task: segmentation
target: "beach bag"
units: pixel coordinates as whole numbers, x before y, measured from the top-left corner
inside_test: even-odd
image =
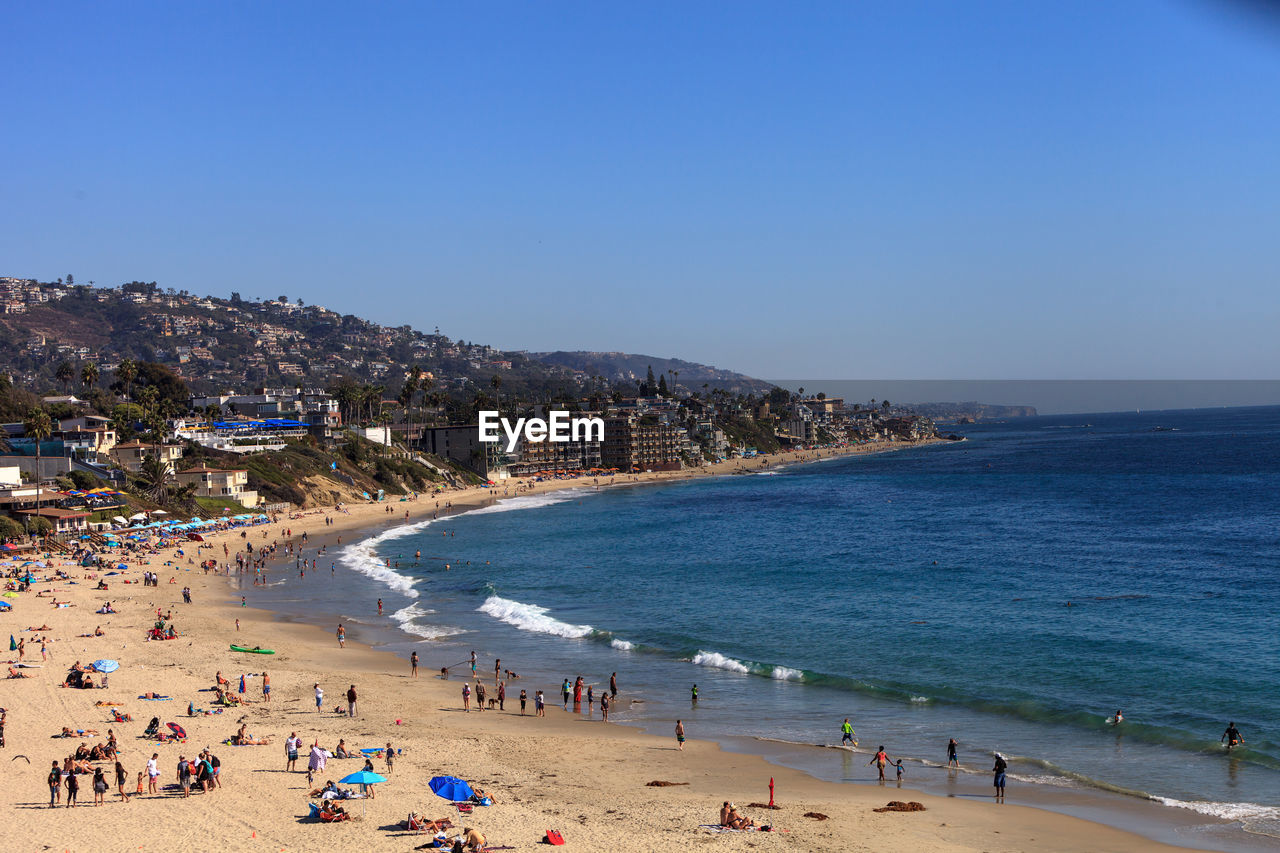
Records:
[[[565,842],[560,832],[556,830],[550,829],[546,831],[545,839],[546,843],[557,846],[564,845]]]

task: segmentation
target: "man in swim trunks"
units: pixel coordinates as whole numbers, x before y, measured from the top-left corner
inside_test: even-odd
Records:
[[[1244,743],[1244,738],[1236,727],[1234,722],[1230,722],[1220,741],[1226,741],[1228,749],[1232,749],[1238,745]]]
[[[854,731],[851,725],[849,718],[845,718],[841,726],[842,736],[841,746],[847,743],[852,747],[857,745],[854,739]]]

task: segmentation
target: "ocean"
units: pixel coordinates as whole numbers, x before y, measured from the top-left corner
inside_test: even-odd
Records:
[[[1010,802],[1023,791],[1088,793],[1097,797],[1074,811],[1096,818],[1096,802],[1143,803],[1181,827],[1164,840],[1205,843],[1188,817],[1222,817],[1260,843],[1280,832],[1280,643],[1275,616],[1280,608],[1280,407],[1035,417],[958,428],[967,441],[786,467],[762,473],[516,498],[461,515],[394,529],[337,551],[337,568],[259,591],[254,602],[315,621],[322,615],[346,621],[351,636],[402,651],[417,647],[427,670],[460,663],[475,649],[491,678],[494,657],[523,676],[518,686],[557,696],[561,679],[581,675],[601,689],[617,671],[623,700],[612,718],[665,734],[682,717],[691,737],[711,738],[833,780],[867,784],[875,775],[865,764],[878,745],[907,760],[909,786],[962,796],[988,796],[993,753],[1010,757]],[[858,754],[813,746],[836,746],[845,716],[858,732]],[[1227,754],[1219,739],[1230,720],[1241,729],[1247,743]],[[961,774],[945,772],[945,745],[952,736],[960,743]],[[375,616],[378,597],[385,599],[387,618]]]

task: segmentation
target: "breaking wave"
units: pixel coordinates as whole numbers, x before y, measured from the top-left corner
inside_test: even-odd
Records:
[[[560,621],[548,615],[549,609],[535,605],[527,604],[491,595],[477,610],[522,630],[575,639],[585,637],[592,633],[593,629],[588,625],[574,625]]]

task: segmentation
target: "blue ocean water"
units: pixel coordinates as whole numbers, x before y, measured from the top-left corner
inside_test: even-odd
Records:
[[[557,693],[560,678],[581,675],[600,685],[616,670],[626,700],[617,717],[665,733],[678,715],[693,735],[786,744],[837,744],[839,721],[850,716],[864,750],[881,745],[911,761],[913,785],[941,772],[947,738],[955,737],[978,789],[996,750],[1012,758],[1013,783],[1106,790],[1238,822],[1253,832],[1280,833],[1280,710],[1273,699],[1280,671],[1276,615],[1280,606],[1280,408],[1032,417],[964,428],[965,442],[666,485],[571,490],[400,529],[347,549],[339,563],[353,579],[344,616],[373,631],[379,626],[363,599],[386,598],[401,628],[431,642],[423,665],[456,663],[471,649],[525,675],[520,686]],[[827,778],[864,780],[863,762],[829,750],[799,751],[783,759]],[[1233,719],[1248,742],[1227,755],[1218,738]],[[1125,711],[1121,727],[1107,723],[1117,709]],[[687,698],[695,682],[701,698],[695,708]]]

